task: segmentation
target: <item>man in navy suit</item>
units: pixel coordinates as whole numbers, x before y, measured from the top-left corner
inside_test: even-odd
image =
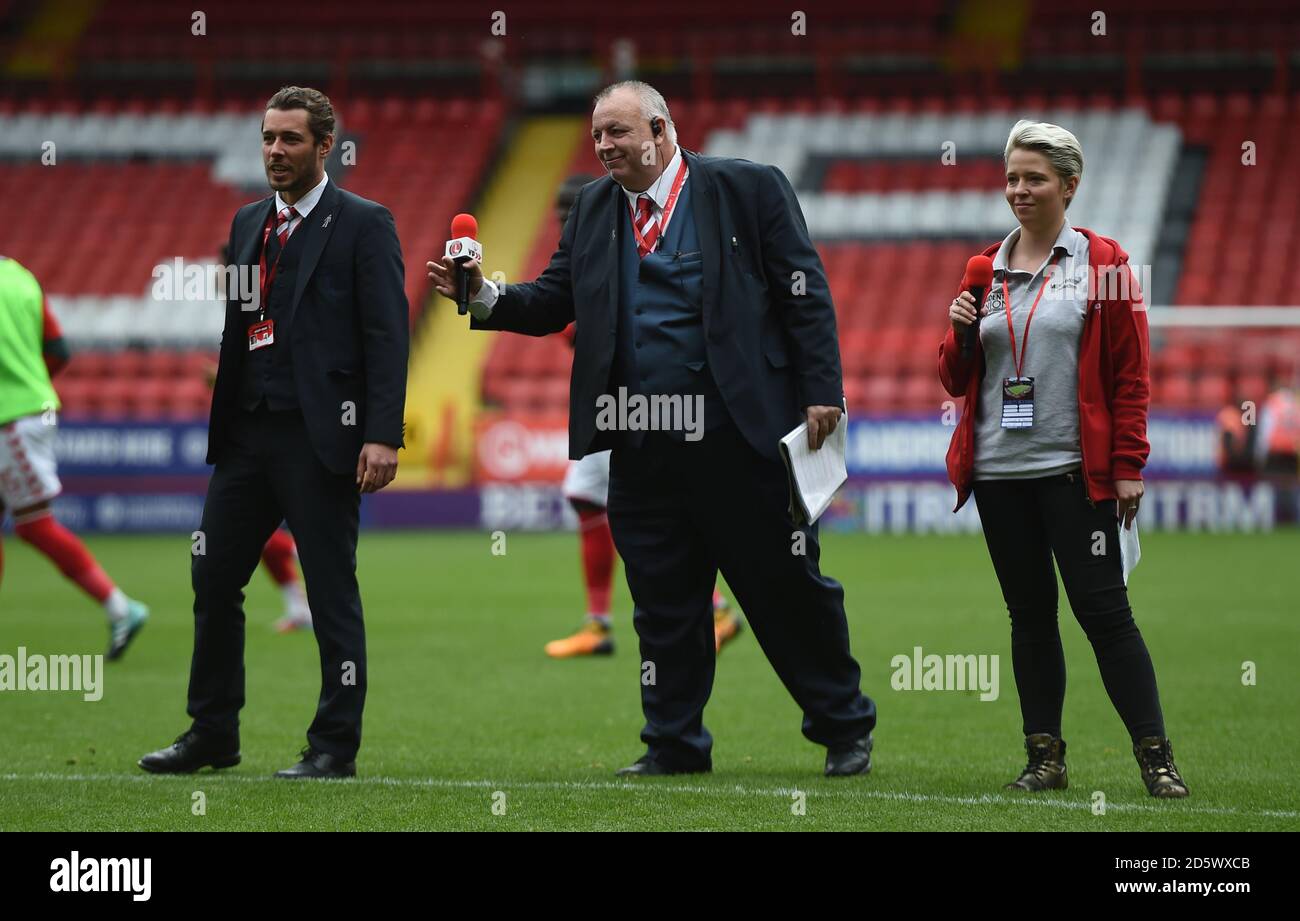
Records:
[[[323,170],[334,140],[334,113],[327,96],[311,88],[285,87],[269,100],[263,123],[263,161],[274,196],[242,207],[232,222],[228,251],[241,271],[257,270],[254,303],[229,297],[210,420],[208,462],[215,464],[192,557],[195,635],[188,699],[192,727],[171,746],[143,757],[139,766],[154,773],[188,773],[204,766],[226,767],[240,762],[238,714],[244,703],[244,592],[267,538],[285,520],[295,534],[320,652],[322,689],[301,762],[276,774],[287,779],[354,776],[366,687],[365,637],[356,571],[360,494],[381,489],[394,479],[402,436],[408,349],[408,313],[402,257],[393,219],[387,208],[337,188]]]
[[[719,568],[748,617],[763,651],[804,713],[803,734],[828,749],[825,771],[830,777],[868,772],[876,707],[859,689],[860,669],[850,653],[842,587],[819,571],[817,529],[795,526],[777,441],[802,421],[808,421],[810,446],[818,449],[842,416],[842,381],[834,311],[823,269],[790,184],[777,168],[742,160],[706,157],[680,149],[664,97],[645,83],[630,81],[604,89],[594,100],[591,138],[607,176],[581,188],[550,264],[536,281],[496,287],[470,262],[472,327],[546,336],[576,320],[569,417],[571,458],[612,447],[608,513],[617,549],[624,559],[641,649],[645,755],[620,774],[647,775],[710,771],[712,738],[701,721],[716,665],[710,597]],[[683,409],[669,424],[609,410],[615,404],[631,408],[635,400]],[[454,268],[448,259],[427,264],[439,292],[454,297]]]

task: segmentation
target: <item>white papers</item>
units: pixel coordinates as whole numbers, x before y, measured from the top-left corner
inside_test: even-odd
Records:
[[[1124,581],[1127,586],[1129,575],[1139,562],[1141,555],[1137,519],[1133,520],[1131,529],[1125,529],[1122,517],[1119,522],[1120,542],[1120,552]]]
[[[825,440],[821,448],[814,451],[809,448],[806,422],[797,427],[781,439],[778,449],[789,475],[791,496],[790,511],[796,525],[814,524],[829,505],[836,491],[846,480],[847,415],[841,415],[834,431]]]

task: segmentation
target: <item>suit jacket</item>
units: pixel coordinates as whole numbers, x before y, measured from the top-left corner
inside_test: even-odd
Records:
[[[748,442],[764,456],[777,460],[777,441],[802,421],[807,405],[842,406],[843,388],[834,310],[822,263],[813,245],[792,187],[778,168],[744,160],[703,156],[684,149],[703,261],[702,318],[707,346],[707,363],[732,418]],[[488,320],[471,322],[474,328],[504,330],[538,336],[559,332],[576,319],[570,392],[569,453],[575,459],[616,443],[596,428],[597,397],[608,391],[618,323],[619,243],[628,207],[622,189],[608,175],[582,187],[572,207],[557,250],[543,273],[533,282],[505,285]]]
[[[331,179],[311,214],[294,230],[293,237],[305,235],[287,322],[277,323],[275,349],[292,348],[295,389],[312,445],[325,467],[338,474],[354,473],[363,443],[374,442],[401,448],[409,342],[409,317],[402,257],[394,221],[387,208],[341,189]],[[241,309],[237,291],[227,297],[225,323],[210,418],[207,463],[219,461],[231,419],[237,409],[242,364],[248,353],[247,329],[258,315]],[[264,227],[274,208],[274,196],[241,207],[231,225],[228,253],[233,263],[245,268],[258,265]],[[348,401],[355,407],[355,417],[348,420]],[[287,341],[280,335],[287,324]]]

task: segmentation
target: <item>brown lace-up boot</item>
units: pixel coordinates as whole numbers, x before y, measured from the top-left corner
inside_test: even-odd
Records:
[[[1151,796],[1159,798],[1183,798],[1190,794],[1174,763],[1171,744],[1167,738],[1147,737],[1138,741],[1133,750],[1140,767],[1143,780]]]
[[[1025,745],[1028,758],[1027,765],[1018,778],[1006,785],[1005,789],[1037,792],[1050,789],[1065,790],[1068,786],[1068,775],[1065,760],[1066,742],[1047,733],[1036,733],[1026,737]]]

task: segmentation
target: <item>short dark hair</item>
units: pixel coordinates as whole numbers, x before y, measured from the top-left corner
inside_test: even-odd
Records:
[[[266,108],[281,110],[304,109],[308,115],[308,125],[315,142],[319,143],[325,135],[333,134],[335,129],[335,117],[332,105],[328,97],[318,90],[308,87],[284,86],[268,100]]]

